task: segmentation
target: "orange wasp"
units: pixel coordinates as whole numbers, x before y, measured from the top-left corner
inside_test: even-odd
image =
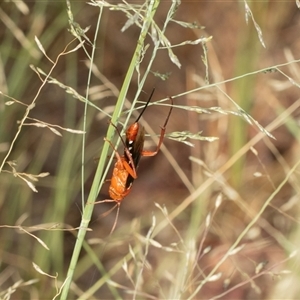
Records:
[[[107,202],[114,202],[117,204],[106,213],[110,212],[116,207],[118,207],[115,221],[110,234],[114,231],[117,221],[121,202],[130,192],[133,182],[137,177],[137,169],[141,156],[155,156],[158,152],[163,141],[167,124],[173,108],[173,100],[170,96],[171,106],[164,124],[161,130],[159,141],[155,151],[143,150],[145,131],[143,126],[138,123],[140,119],[147,107],[151,99],[154,92],[154,88],[145,106],[134,123],[127,128],[126,133],[126,140],[124,141],[118,128],[113,124],[111,124],[116,130],[124,146],[124,153],[122,157],[109,139],[104,138],[111,146],[115,154],[117,160],[114,166],[113,172],[109,189],[109,194],[111,199],[104,200],[95,202],[95,204]]]

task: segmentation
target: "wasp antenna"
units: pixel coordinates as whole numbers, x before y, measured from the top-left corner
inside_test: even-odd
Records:
[[[119,136],[124,147],[126,147],[126,144],[121,134],[121,132],[116,125],[114,125],[111,121],[110,123],[115,129],[118,135]],[[107,141],[111,144],[111,145],[116,153],[116,151],[117,151],[111,143],[110,141],[105,138],[103,139]]]
[[[135,122],[136,123],[138,122],[140,118],[143,114],[147,107],[154,93],[155,89],[154,87],[143,109],[139,115]]]

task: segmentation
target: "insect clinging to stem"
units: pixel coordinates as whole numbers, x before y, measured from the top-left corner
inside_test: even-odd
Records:
[[[123,139],[117,126],[112,123],[111,124],[116,130],[124,147],[124,152],[122,157],[118,152],[112,142],[106,138],[103,139],[108,142],[113,150],[114,153],[117,160],[114,166],[109,191],[109,196],[112,198],[95,202],[95,204],[107,202],[115,202],[116,204],[106,213],[110,213],[117,206],[117,214],[112,228],[110,233],[111,235],[116,226],[119,214],[120,206],[123,199],[130,193],[133,182],[137,177],[137,169],[141,156],[155,156],[159,151],[164,138],[166,127],[173,108],[173,101],[172,97],[169,97],[171,104],[169,111],[164,124],[161,129],[159,141],[155,150],[154,151],[144,150],[144,143],[145,131],[144,127],[139,124],[140,119],[147,107],[154,93],[154,88],[144,107],[134,123],[127,128],[126,133],[126,140]]]

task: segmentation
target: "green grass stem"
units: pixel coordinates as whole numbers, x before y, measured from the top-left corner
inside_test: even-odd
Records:
[[[84,208],[82,219],[77,237],[66,280],[61,295],[61,300],[67,299],[68,294],[78,259],[84,240],[94,207],[93,203],[94,203],[101,188],[101,185],[104,181],[102,177],[104,172],[109,148],[109,144],[105,142],[100,157],[96,172],[86,204]],[[111,121],[116,124],[119,117],[122,111],[130,83],[134,73],[135,68],[141,56],[141,52],[143,48],[144,42],[156,11],[159,4],[158,0],[149,1],[149,5],[147,8],[147,13],[143,20],[143,26],[138,40],[137,45],[123,83],[116,105]],[[108,139],[111,139],[114,133],[114,127],[110,125],[107,132]]]

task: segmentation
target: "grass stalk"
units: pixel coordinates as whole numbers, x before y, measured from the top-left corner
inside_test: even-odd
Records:
[[[80,253],[83,245],[85,235],[90,221],[94,206],[94,203],[101,188],[101,185],[104,181],[102,177],[104,172],[109,146],[108,142],[104,144],[100,157],[96,172],[88,198],[84,209],[82,218],[73,253],[69,267],[66,280],[61,295],[61,300],[67,299],[68,294],[78,259]],[[137,45],[123,83],[116,105],[112,118],[112,123],[117,123],[117,120],[121,113],[132,77],[136,66],[141,55],[141,52],[143,48],[144,42],[151,24],[154,15],[159,4],[159,0],[151,0],[148,5],[146,15],[143,21],[143,26],[141,30]],[[110,125],[108,128],[107,135],[108,139],[111,139],[114,133],[114,127]]]
[[[247,72],[256,67],[257,63],[258,63],[262,46],[259,40],[255,26],[252,24],[246,24],[245,30],[242,30],[239,39],[240,46],[238,48],[237,58],[235,64],[236,68],[235,73],[239,74]],[[245,77],[240,80],[233,83],[233,98],[237,100],[238,104],[248,113],[250,113],[253,106],[255,93],[255,77]],[[230,136],[229,148],[231,156],[238,151],[245,143],[247,139],[247,125],[242,118],[233,118],[229,124]],[[243,178],[242,174],[245,162],[245,158],[240,158],[232,168],[231,171],[231,179],[233,186],[239,187]],[[267,7],[265,3],[253,3],[254,8],[257,12],[256,16],[259,16],[259,24],[266,20],[265,15]]]
[[[265,201],[260,209],[255,216],[247,225],[238,237],[232,244],[226,253],[222,257],[205,278],[199,285],[195,290],[189,297],[188,299],[193,299],[206,283],[210,281],[211,277],[214,276],[217,271],[229,256],[233,255],[235,251],[239,246],[238,246],[249,231],[259,219],[262,215],[271,202],[289,180],[291,176],[295,173],[300,164],[300,160],[298,160],[290,170],[289,172],[271,195]],[[292,248],[287,250],[291,251],[294,250]]]

